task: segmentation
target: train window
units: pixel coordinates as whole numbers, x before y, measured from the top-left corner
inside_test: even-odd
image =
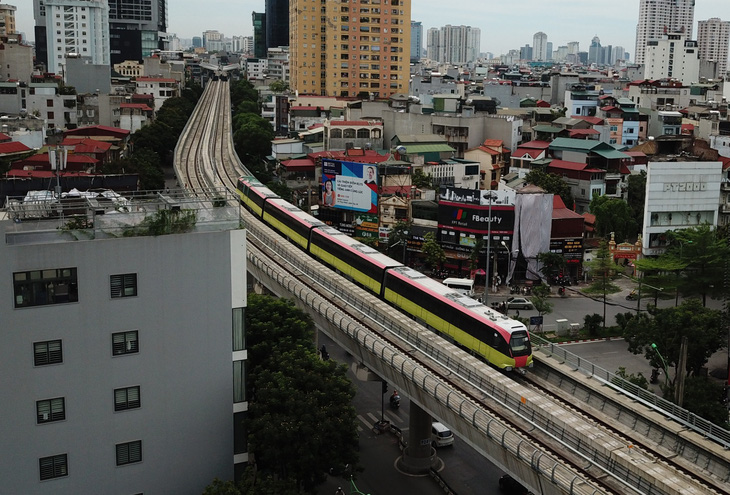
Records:
[[[513,356],[518,356],[522,355],[529,354],[530,350],[530,345],[528,337],[526,332],[514,332],[510,340],[510,346]]]

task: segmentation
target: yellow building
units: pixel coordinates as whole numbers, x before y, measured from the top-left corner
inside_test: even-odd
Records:
[[[411,0],[290,0],[290,44],[291,88],[301,94],[354,97],[364,93],[377,98],[384,98],[396,93],[408,93],[409,75]]]

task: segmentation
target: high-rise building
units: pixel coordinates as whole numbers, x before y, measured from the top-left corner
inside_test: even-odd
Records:
[[[546,33],[542,32],[536,32],[533,37],[533,49],[532,60],[537,61],[544,61],[548,60],[547,41],[548,38]]]
[[[63,222],[27,209],[21,213],[26,230],[19,231],[11,220],[0,220],[0,278],[4,279],[0,308],[3,319],[3,344],[0,348],[0,396],[4,421],[0,428],[0,476],[3,492],[31,495],[49,493],[199,493],[214,477],[238,480],[248,459],[243,422],[248,409],[244,374],[246,354],[243,322],[246,303],[246,262],[245,231],[238,229],[238,211],[181,200],[175,204],[196,219],[193,233],[150,236],[142,233],[140,222],[170,211],[170,201],[147,199],[137,208],[133,199],[127,205],[139,213],[122,213],[78,200],[72,214],[92,215],[93,227],[86,226],[84,239],[64,235]],[[139,235],[122,236],[123,225],[140,229]],[[104,211],[115,211],[116,222],[105,218]]]
[[[289,0],[265,0],[266,44],[266,49],[287,46],[289,45]]]
[[[444,63],[461,64],[476,61],[480,52],[480,29],[462,25],[458,26],[447,25],[439,29],[431,28],[428,32],[428,55],[430,59]]]
[[[420,59],[422,55],[423,45],[423,29],[422,22],[418,21],[411,21],[411,36],[410,59],[410,63],[417,63]]]
[[[646,46],[644,69],[644,79],[655,79],[670,78],[677,79],[686,85],[699,80],[699,58],[697,41],[689,40],[683,33],[672,33],[674,34],[663,35],[661,39],[649,41]]]
[[[579,42],[575,41],[571,42],[567,42],[567,54],[572,55],[576,55],[578,54],[580,50],[579,46]]]
[[[387,4],[348,4],[329,2],[320,7],[304,0],[290,0],[290,87],[300,93],[333,96],[356,96],[366,94],[376,97],[388,97],[396,93],[407,93],[410,75],[411,0],[392,0]]]
[[[63,75],[67,55],[88,57],[94,65],[110,65],[110,43],[108,9],[106,0],[88,0],[81,2],[77,0],[45,0],[45,30],[48,35],[47,42],[48,58],[47,71]]]
[[[639,64],[644,64],[647,43],[651,40],[660,39],[662,35],[677,32],[684,33],[688,40],[692,38],[695,0],[640,0],[639,13],[636,35],[635,62]]]
[[[97,4],[101,4],[106,11],[103,15],[106,19],[106,41],[108,56],[111,64],[121,63],[126,60],[134,60],[141,61],[156,49],[166,49],[167,7],[167,0],[68,0],[69,7],[79,10],[79,16],[85,16],[81,9],[88,8],[100,9]],[[58,54],[56,49],[59,43],[66,44],[64,29],[58,30],[58,19],[47,20],[48,7],[51,3],[60,4],[58,0],[33,0],[34,5],[36,60],[50,67],[57,66]],[[63,34],[61,43],[57,41],[61,32]],[[79,17],[80,27],[84,20]],[[51,42],[54,46],[51,52]],[[80,32],[83,37],[83,28]]]
[[[4,4],[0,4],[0,35],[5,36],[16,33],[16,29],[15,16],[16,7],[12,5]]]
[[[700,60],[705,61],[717,62],[717,70],[714,78],[725,77],[728,67],[728,52],[730,44],[730,21],[723,21],[719,18],[711,18],[708,20],[698,21],[698,27],[697,40]]]
[[[532,60],[533,58],[533,48],[528,44],[524,45],[526,46],[520,48],[520,60],[527,61]]]
[[[553,43],[549,41],[546,44],[546,56],[548,61],[553,60]]]
[[[589,47],[588,56],[588,63],[603,64],[602,57],[602,48],[599,36],[594,36]]]
[[[266,58],[266,14],[262,13],[252,12],[253,33],[254,31],[253,40],[254,38],[253,54],[255,58]]]

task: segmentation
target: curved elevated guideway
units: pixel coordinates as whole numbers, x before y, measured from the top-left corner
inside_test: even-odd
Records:
[[[712,462],[669,461],[678,454],[665,444],[656,449],[649,440],[660,436],[658,426],[650,426],[651,436],[615,424],[591,407],[580,410],[569,394],[558,399],[555,385],[537,376],[533,386],[490,367],[399,312],[376,297],[322,265],[270,229],[249,212],[243,210],[243,221],[248,233],[248,270],[276,295],[293,298],[329,336],[428,413],[450,425],[469,444],[539,493],[704,494],[729,492],[727,459],[709,454],[697,458],[712,458]],[[230,136],[230,103],[226,81],[216,81],[209,83],[175,150],[177,178],[188,188],[185,194],[216,196],[222,187],[234,190],[238,175],[249,175],[233,151]],[[695,449],[705,452],[711,449],[695,431],[676,433],[684,438],[696,436]],[[654,425],[670,421],[666,416],[647,414],[641,419]],[[421,439],[411,428],[408,449],[416,449]],[[615,388],[600,386],[590,394],[616,395]]]

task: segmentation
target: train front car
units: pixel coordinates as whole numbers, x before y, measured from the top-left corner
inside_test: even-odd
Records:
[[[385,270],[389,268],[402,266],[400,263],[384,255],[373,248],[362,243],[350,237],[331,227],[320,227],[312,230],[310,249],[311,254],[358,284],[377,295],[381,293]]]
[[[453,290],[415,270],[405,267],[400,267],[387,271],[383,296],[385,300],[407,312],[429,327],[446,336],[455,343],[473,352],[494,366],[508,371],[532,366],[532,355],[528,332],[523,324],[485,306],[480,303]]]

